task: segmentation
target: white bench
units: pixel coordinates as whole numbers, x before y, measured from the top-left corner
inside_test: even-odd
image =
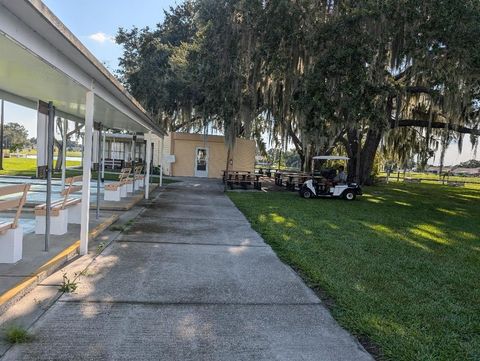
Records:
[[[145,177],[142,173],[143,167],[143,165],[138,165],[140,166],[135,166],[134,172],[135,186],[135,190],[139,190],[139,189],[144,187],[144,181]]]
[[[128,178],[131,172],[131,168],[123,168],[119,176],[119,181],[112,183],[105,184],[104,191],[104,201],[120,201],[122,197],[126,197],[127,195],[129,182]]]
[[[82,181],[82,176],[77,176],[75,177],[66,178],[66,187],[60,194],[65,197],[61,199],[51,203],[50,214],[50,233],[54,235],[62,235],[68,232],[68,223],[77,224],[81,224],[81,198],[77,197],[71,197],[71,194],[82,190],[82,186],[74,184]],[[46,203],[44,203],[35,207],[35,218],[36,222],[35,231],[36,234],[45,234],[46,226]]]
[[[15,263],[22,259],[23,243],[23,229],[18,223],[23,206],[25,203],[27,194],[30,188],[30,184],[22,184],[18,185],[11,185],[0,188],[0,196],[6,196],[18,193],[22,193],[20,197],[12,198],[0,201],[0,210],[3,211],[16,208],[15,218],[11,221],[0,222],[0,263]]]

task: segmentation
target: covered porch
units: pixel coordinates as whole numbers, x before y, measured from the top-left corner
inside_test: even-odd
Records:
[[[15,1],[0,0],[0,99],[37,110],[37,178],[0,177],[0,218],[5,226],[0,232],[0,246],[12,243],[1,252],[12,252],[12,257],[5,257],[0,263],[0,274],[5,267],[11,275],[18,275],[21,270],[34,267],[57,256],[59,251],[73,247],[81,256],[88,252],[92,231],[112,223],[119,215],[120,211],[131,208],[138,201],[149,196],[155,185],[151,184],[152,152],[156,151],[152,139],[164,136],[163,132],[142,107],[123,87],[118,81],[81,43],[42,2],[25,0]],[[75,171],[67,170],[64,162],[60,179],[53,180],[55,123],[60,116],[66,125],[68,121],[83,125],[83,147],[81,167]],[[105,180],[106,153],[112,157],[116,151],[107,142],[107,134],[116,134],[131,145],[123,149],[124,166],[130,166],[130,173],[122,180]],[[109,201],[104,193],[117,184],[123,190],[120,201]],[[16,283],[2,277],[0,284],[0,306],[7,301],[3,296],[5,289]],[[53,235],[57,230],[58,217],[64,217],[67,223],[64,235]],[[70,218],[66,207],[70,204],[74,205],[76,221],[70,224]],[[44,234],[39,234],[38,217],[42,217]],[[18,186],[24,188],[24,194],[19,198]],[[64,159],[66,154],[66,140],[62,147]]]

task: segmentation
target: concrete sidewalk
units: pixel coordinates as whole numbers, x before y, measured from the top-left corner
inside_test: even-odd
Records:
[[[373,360],[353,338],[335,322],[316,296],[289,267],[285,266],[224,194],[218,181],[186,179],[182,182],[171,184],[146,208],[133,225],[84,272],[77,293],[62,296],[32,328],[35,338],[32,343],[12,348],[5,356],[6,360],[233,360],[350,360],[354,361]]]

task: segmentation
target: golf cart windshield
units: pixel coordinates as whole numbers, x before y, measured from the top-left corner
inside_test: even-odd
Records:
[[[323,168],[316,171],[315,170],[315,164],[314,164],[316,160],[325,161],[332,161],[336,163],[335,161],[348,161],[350,157],[342,156],[315,156],[313,157],[312,158],[312,164],[311,166],[312,176],[320,176],[326,179],[333,179],[337,174],[337,172],[336,167],[327,168]]]

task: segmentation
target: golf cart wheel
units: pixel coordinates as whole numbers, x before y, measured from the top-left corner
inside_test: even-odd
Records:
[[[301,196],[306,199],[309,199],[313,197],[313,195],[311,191],[307,188],[308,189],[302,189],[301,192]]]
[[[346,191],[343,196],[343,198],[349,201],[352,201],[356,199],[356,193],[352,191]]]

